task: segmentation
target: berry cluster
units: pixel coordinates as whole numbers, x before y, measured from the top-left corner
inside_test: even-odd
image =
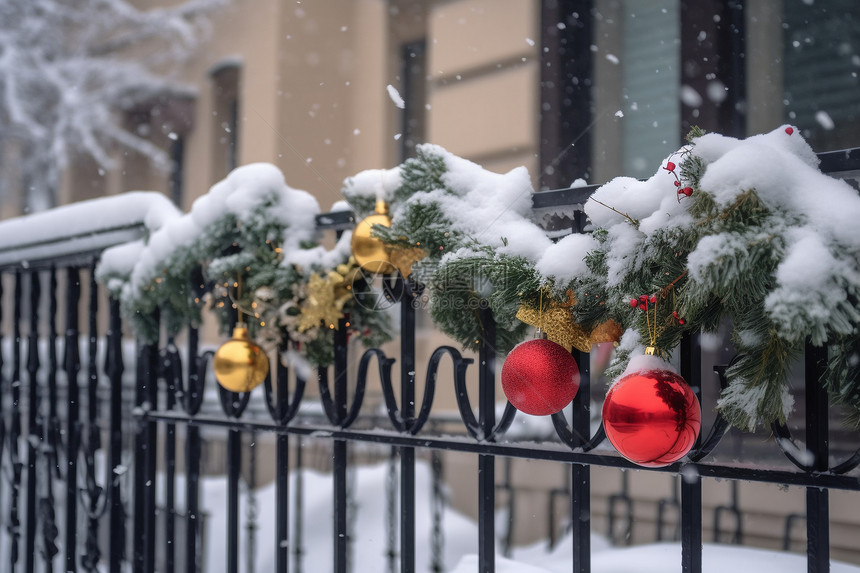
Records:
[[[647,311],[648,309],[648,304],[656,304],[657,300],[656,295],[651,295],[650,297],[646,295],[640,295],[639,299],[635,298],[631,299],[630,302],[631,307],[636,308]]]
[[[682,195],[688,197],[692,195],[693,191],[692,187],[688,186],[683,187],[679,176],[676,171],[676,165],[672,161],[668,161],[664,169],[671,173],[676,179],[674,184],[677,189],[678,199],[679,203]]]
[[[637,298],[632,298],[629,303],[632,308],[639,308],[639,309],[647,312],[649,309],[649,304],[656,306],[658,299],[656,295],[641,295]],[[685,320],[679,316],[678,311],[672,311],[672,318],[677,321],[679,325],[685,325]]]

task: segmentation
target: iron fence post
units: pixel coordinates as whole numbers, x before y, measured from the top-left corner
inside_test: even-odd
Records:
[[[405,424],[410,425],[415,417],[415,311],[412,285],[407,279],[399,278],[402,284],[401,309],[401,366],[400,370],[401,390],[401,416]],[[400,551],[401,573],[415,573],[415,449],[408,447],[400,447],[400,535],[401,547]]]
[[[805,351],[805,417],[807,450],[813,455],[812,472],[826,472],[829,467],[829,434],[828,391],[819,381],[826,365],[827,353],[826,347],[814,346],[807,341]],[[826,573],[830,571],[829,500],[829,492],[826,488],[808,487],[806,491],[807,519],[807,564],[809,573]]]
[[[334,527],[334,573],[347,573],[348,532],[347,527],[347,469],[348,465],[346,441],[335,439],[333,445]],[[345,320],[341,319],[334,333],[334,406],[336,419],[342,421],[347,417],[347,345]]]
[[[175,557],[176,553],[175,542],[176,514],[175,510],[176,476],[176,425],[169,422],[166,426],[166,433],[164,443],[165,469],[164,473],[165,493],[164,520],[164,572],[169,573],[175,572]],[[175,341],[173,336],[168,336],[166,349],[162,351],[161,373],[166,383],[166,395],[165,408],[169,411],[174,409],[176,405],[176,374],[181,375],[181,365],[174,363],[179,361],[175,348]]]
[[[78,307],[81,294],[80,273],[78,268],[70,267],[66,274],[66,330],[63,359],[67,382],[67,410],[66,431],[67,449],[66,481],[65,558],[65,571],[77,572],[77,501],[78,489],[77,462],[80,444],[79,401],[79,390],[78,378],[80,367],[79,342],[79,314]]]
[[[27,511],[25,547],[25,572],[33,573],[35,569],[35,545],[36,527],[38,520],[36,504],[36,488],[38,479],[36,468],[38,451],[37,444],[41,441],[37,431],[37,417],[39,410],[40,399],[37,373],[40,365],[38,345],[39,307],[41,292],[40,276],[37,271],[29,274],[30,278],[30,318],[28,342],[28,358],[27,362],[28,382],[27,471],[27,484],[26,505]]]
[[[125,552],[125,510],[122,498],[121,478],[126,474],[121,468],[122,452],[122,417],[122,376],[124,369],[122,354],[122,335],[119,300],[111,298],[109,304],[110,312],[108,338],[109,349],[108,356],[108,373],[110,380],[110,443],[108,463],[110,468],[111,481],[106,485],[110,502],[109,513],[110,534],[109,551],[109,569],[111,573],[120,571]]]
[[[279,434],[276,439],[276,538],[277,542],[276,551],[276,573],[287,573],[289,568],[289,524],[288,520],[289,512],[289,436],[285,434]]]
[[[590,573],[590,537],[591,533],[590,484],[590,465],[571,464],[571,522],[573,545],[573,573]],[[580,374],[580,386],[572,404],[572,423],[574,444],[582,447],[590,438],[590,353],[575,350],[574,355],[578,365]]]
[[[681,512],[682,572],[687,573],[702,573],[702,478],[696,470],[695,472],[682,473],[681,482]],[[683,337],[680,347],[680,365],[681,375],[689,384],[701,401],[701,350],[699,333],[691,333]]]
[[[186,502],[185,565],[186,573],[197,573],[200,569],[200,558],[202,522],[199,506],[199,492],[200,458],[202,453],[200,429],[197,425],[186,425],[185,461],[186,481]],[[205,367],[206,362],[205,355],[203,359],[198,358],[199,344],[199,330],[191,325],[188,330],[188,375],[182,401],[187,414],[196,415],[201,407],[204,390],[201,377],[206,375],[201,371],[201,364]],[[191,279],[192,291],[199,301],[206,287],[200,269],[194,269]]]
[[[17,269],[15,276],[13,315],[12,386],[12,408],[10,426],[8,437],[9,443],[9,455],[12,472],[9,512],[7,527],[10,538],[10,570],[15,571],[19,557],[20,529],[20,516],[19,503],[22,473],[22,465],[19,458],[19,440],[22,432],[21,425],[21,319],[23,288],[23,279],[21,271]]]
[[[157,341],[142,344],[138,350],[135,405],[139,416],[135,439],[134,514],[134,549],[133,572],[138,573],[152,573],[155,569],[155,510],[156,500],[155,495],[157,422],[149,418],[149,412],[157,409],[157,391],[156,387],[157,361]]]
[[[227,450],[227,537],[226,541],[227,555],[227,573],[239,573],[239,548],[238,544],[239,534],[239,480],[242,462],[242,435],[239,429],[232,429],[228,431]]]
[[[491,454],[478,454],[478,466],[479,559],[479,573],[493,573],[495,569],[495,456]],[[489,440],[493,434],[495,423],[495,398],[496,324],[491,312],[487,309],[479,309],[484,336],[479,345],[479,424],[483,440]]]

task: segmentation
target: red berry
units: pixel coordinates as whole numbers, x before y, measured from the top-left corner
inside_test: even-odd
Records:
[[[674,171],[676,167],[674,163],[670,161],[668,161],[666,166],[665,169],[671,172],[673,172]]]
[[[681,191],[684,195],[688,197],[692,195],[693,191],[691,187],[686,187],[682,189],[681,190]]]
[[[639,301],[642,302],[646,302],[648,298],[647,295],[640,295],[639,297]]]
[[[680,325],[684,325],[685,323],[685,321],[684,320],[679,318],[678,321]]]
[[[630,300],[630,306],[634,308],[636,308],[638,305],[638,300],[634,298]]]
[[[642,302],[640,302],[639,305],[638,305],[641,310],[646,310],[647,308],[647,307],[646,303]]]
[[[673,317],[678,318],[678,313],[677,311],[673,311],[672,314]]]
[[[654,304],[657,302],[657,298],[656,295],[651,295],[650,300],[649,298],[650,303]]]
[[[788,127],[785,129],[785,133],[789,134],[787,135],[792,135],[794,131],[792,127]]]

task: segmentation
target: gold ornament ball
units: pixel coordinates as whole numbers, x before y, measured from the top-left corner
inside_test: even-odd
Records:
[[[268,359],[264,351],[256,344],[250,340],[247,328],[238,325],[234,330],[232,339],[223,344],[215,353],[213,363],[214,374],[219,384],[227,390],[238,393],[250,391],[264,381],[269,371]]]
[[[357,224],[354,230],[351,242],[352,253],[357,263],[364,271],[375,274],[389,274],[394,272],[395,268],[390,261],[390,254],[384,243],[377,238],[372,236],[372,228],[374,224],[390,227],[391,223],[387,205],[383,200],[377,200],[375,212]]]

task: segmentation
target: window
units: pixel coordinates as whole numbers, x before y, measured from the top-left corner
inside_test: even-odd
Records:
[[[184,163],[185,147],[185,139],[184,135],[175,134],[171,140],[170,149],[171,168],[169,186],[169,195],[174,204],[181,208],[183,200]]]
[[[238,132],[240,67],[234,63],[227,63],[218,67],[212,72],[213,98],[213,147],[212,180],[217,181],[224,177],[238,165]]]
[[[541,31],[540,140],[539,144],[540,164],[540,188],[566,188],[575,178],[589,178],[592,173],[590,168],[592,136],[588,132],[594,113],[591,93],[593,65],[590,47],[593,45],[592,2],[581,0],[542,0]]]
[[[860,145],[860,78],[860,17],[855,0],[820,0],[810,3],[785,0],[783,4],[782,31],[782,49],[784,61],[784,84],[783,89],[784,121],[798,126],[814,149],[818,152]]]
[[[677,149],[692,126],[735,136],[743,136],[746,128],[745,14],[743,2],[731,0],[655,0],[648,2],[629,0],[543,0],[541,135],[542,187],[566,187],[576,178],[599,184],[619,175],[648,178],[662,158]]]

